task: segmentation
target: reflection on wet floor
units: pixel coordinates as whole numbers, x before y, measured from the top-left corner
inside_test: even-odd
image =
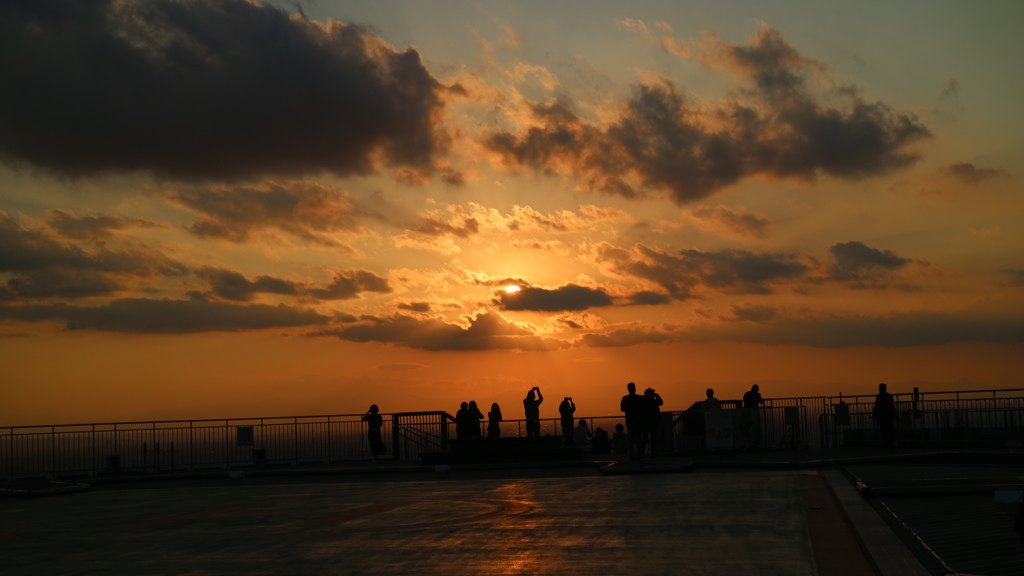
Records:
[[[186,482],[164,490],[115,490],[82,493],[57,499],[9,500],[0,523],[0,550],[10,566],[50,574],[92,570],[114,575],[124,573],[177,574],[188,572],[286,574],[331,572],[369,574],[556,574],[611,573],[652,574],[687,572],[706,574],[814,574],[794,472],[763,472],[747,475],[725,474],[470,480],[451,479],[429,482],[399,482],[189,487]]]

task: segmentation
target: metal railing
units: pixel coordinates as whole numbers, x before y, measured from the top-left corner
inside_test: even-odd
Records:
[[[147,473],[169,473],[286,464],[323,463],[369,458],[369,449],[360,415],[343,415],[205,420],[110,423],[13,427],[0,428],[0,478],[12,479],[29,476],[77,476],[124,472]],[[390,441],[391,427],[385,426],[383,433],[386,446]]]
[[[897,411],[895,425],[897,443],[983,446],[990,445],[1024,445],[1024,389],[938,392],[920,392],[916,390],[909,393],[893,393]],[[826,408],[821,417],[824,446],[841,446],[876,443],[878,439],[874,425],[872,411],[874,400],[872,396],[826,397]]]
[[[370,459],[370,451],[361,415],[314,416],[0,427],[0,479],[73,477],[109,474],[167,474],[252,467],[336,463]],[[663,411],[658,444],[659,451],[671,452],[717,448],[823,448],[878,443],[871,411],[874,395],[766,399],[760,409],[742,409],[737,401],[724,401],[721,414],[710,417],[695,407],[685,411]],[[897,442],[923,444],[1024,445],[1024,389],[1005,390],[894,393],[897,407]],[[415,461],[422,453],[446,450],[454,431],[453,418],[444,411],[384,414],[383,440],[389,451],[385,458]],[[611,435],[624,418],[620,415],[584,417],[592,431],[601,426]],[[525,436],[525,420],[506,420],[500,426],[502,437]],[[541,420],[541,435],[562,435],[559,418]]]

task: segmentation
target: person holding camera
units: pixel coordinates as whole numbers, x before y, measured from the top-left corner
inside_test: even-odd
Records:
[[[652,388],[647,388],[643,396],[644,400],[644,411],[643,438],[641,442],[640,453],[642,459],[648,444],[650,447],[651,458],[655,458],[657,454],[657,444],[660,431],[661,417],[661,413],[660,408],[664,403],[659,394]]]
[[[574,443],[574,415],[576,407],[571,397],[565,397],[559,406],[559,412],[561,419],[561,425],[563,436],[563,441],[566,446],[572,446]]]
[[[539,388],[535,386],[531,389],[526,397],[523,401],[525,413],[526,427],[526,433],[527,437],[540,437],[540,425],[539,406],[544,400]]]

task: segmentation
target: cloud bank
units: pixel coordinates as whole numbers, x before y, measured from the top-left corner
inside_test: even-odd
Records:
[[[25,163],[63,175],[85,176],[117,171],[145,171],[176,180],[236,180],[268,175],[295,175],[328,171],[341,175],[367,173],[384,164],[429,171],[436,157],[446,149],[447,138],[438,126],[446,89],[423,66],[419,53],[413,49],[397,50],[363,27],[334,22],[323,24],[288,15],[276,8],[242,0],[57,0],[42,2],[0,2],[0,76],[11,89],[0,91],[0,158],[10,163]]]
[[[734,97],[721,102],[700,103],[673,82],[663,78],[639,83],[614,122],[602,126],[585,120],[563,100],[532,104],[532,125],[520,131],[495,131],[483,141],[503,166],[551,174],[580,175],[590,189],[634,198],[646,189],[664,192],[679,205],[703,198],[755,174],[811,180],[821,175],[842,179],[857,179],[879,175],[910,165],[919,158],[908,146],[931,133],[913,114],[897,112],[883,102],[866,102],[850,89],[842,91],[844,98],[840,106],[829,105],[815,92],[808,77],[823,67],[803,57],[775,30],[766,26],[746,46],[728,45],[713,39],[699,50],[677,50],[678,55],[695,58],[712,67],[737,74],[746,88]]]

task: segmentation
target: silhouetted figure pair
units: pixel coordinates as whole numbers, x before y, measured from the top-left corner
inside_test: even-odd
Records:
[[[523,401],[525,414],[527,437],[540,437],[540,424],[539,407],[543,400],[539,387],[533,387]]]
[[[379,456],[385,454],[386,450],[382,438],[383,417],[379,414],[379,409],[377,405],[373,403],[370,407],[367,413],[362,416],[362,421],[367,422],[368,426],[367,437],[372,458],[375,462]]]
[[[648,443],[652,443],[652,456],[656,442],[655,437],[660,421],[660,406],[664,405],[661,398],[653,389],[648,388],[643,396],[636,394],[636,383],[630,382],[627,386],[627,395],[623,396],[620,402],[620,410],[625,414],[626,427],[629,443],[629,454],[631,460],[639,460],[644,457]]]
[[[460,408],[457,412],[455,417],[456,425],[456,435],[458,439],[482,438],[480,423],[484,416],[477,406],[475,401],[461,403]]]
[[[887,386],[884,382],[878,386],[879,391],[875,398],[872,414],[879,428],[882,438],[884,448],[892,448],[894,445],[894,438],[895,434],[894,427],[897,414],[894,398],[891,394],[887,392]]]
[[[564,444],[567,446],[572,446],[575,440],[574,431],[574,415],[576,407],[571,397],[565,397],[559,406],[560,422],[562,430]]]

